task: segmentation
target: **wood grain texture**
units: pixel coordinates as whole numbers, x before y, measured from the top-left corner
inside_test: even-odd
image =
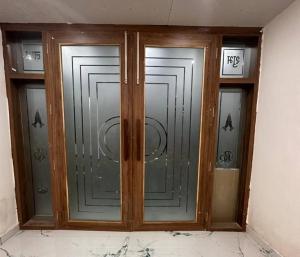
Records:
[[[153,26],[124,25],[49,24],[2,24],[6,83],[9,106],[11,138],[19,222],[22,228],[50,228],[108,230],[198,230],[204,229],[213,230],[245,230],[248,204],[253,148],[260,61],[261,28],[213,27]],[[60,44],[71,44],[93,45],[102,44],[119,44],[121,48],[121,67],[125,64],[125,49],[124,34],[127,30],[127,59],[128,81],[124,83],[124,68],[121,73],[122,117],[128,121],[127,129],[122,129],[122,143],[127,145],[127,151],[122,147],[123,153],[127,156],[122,161],[122,222],[107,222],[73,221],[69,219],[68,208],[67,171],[62,84],[60,57]],[[204,78],[199,172],[197,218],[195,222],[159,222],[151,223],[143,221],[143,182],[144,178],[143,169],[143,144],[144,132],[141,126],[144,119],[144,49],[146,45],[182,47],[205,47],[205,74]],[[212,210],[213,174],[215,158],[215,146],[217,123],[217,114],[218,93],[221,86],[247,88],[248,92],[247,119],[246,123],[247,131],[245,135],[244,142],[242,177],[239,189],[239,202],[237,223],[231,224],[213,224],[211,214]],[[48,117],[49,152],[52,178],[52,201],[54,216],[53,221],[35,221],[30,206],[31,202],[26,196],[28,186],[22,177],[25,164],[23,153],[23,141],[20,126],[20,107],[18,102],[17,84],[29,79],[34,80],[45,80]],[[16,33],[20,32],[42,32],[45,74],[37,74],[11,73],[10,68],[10,51],[6,46],[8,42],[6,32]],[[251,78],[243,79],[219,79],[221,52],[224,37],[238,40],[243,39],[253,45],[253,38],[257,39],[258,53],[256,68]],[[137,51],[137,31],[140,35],[139,46],[139,57]],[[139,84],[136,80],[139,67]],[[140,126],[136,125],[140,119]]]

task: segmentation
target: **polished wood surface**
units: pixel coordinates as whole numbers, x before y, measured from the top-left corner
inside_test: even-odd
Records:
[[[22,228],[51,228],[107,230],[245,230],[248,204],[253,148],[260,61],[261,28],[209,27],[155,26],[120,25],[54,24],[1,24],[3,35],[5,69],[7,93],[9,105],[12,152],[13,157],[19,222]],[[64,44],[120,44],[122,67],[125,63],[125,52],[124,31],[127,31],[127,83],[125,83],[124,69],[122,69],[122,97],[123,101],[122,108],[123,125],[122,138],[124,147],[122,150],[125,157],[122,161],[122,222],[71,221],[68,216],[67,181],[66,173],[67,169],[66,158],[63,105],[59,45]],[[206,47],[206,52],[202,115],[199,179],[198,205],[197,218],[195,222],[176,222],[148,223],[143,221],[143,172],[143,145],[142,140],[144,133],[142,126],[144,107],[143,97],[144,69],[144,49],[146,45],[185,47]],[[215,142],[216,138],[218,93],[221,86],[239,86],[248,90],[247,120],[246,124],[247,132],[244,138],[242,177],[239,189],[239,199],[237,223],[229,224],[213,224],[211,217],[212,208],[213,176],[215,157]],[[25,164],[22,148],[23,141],[20,129],[20,119],[16,81],[29,80],[44,80],[46,88],[48,119],[49,153],[52,178],[52,201],[54,216],[53,221],[36,219],[28,207],[32,204],[26,196],[28,186],[22,176]],[[11,72],[9,52],[5,46],[8,44],[6,34],[19,31],[26,32],[31,31],[42,32],[45,74],[38,74]],[[257,40],[258,54],[255,72],[251,78],[241,79],[228,79],[219,77],[221,55],[221,49],[224,37],[231,39],[242,39],[252,44]],[[139,32],[139,57],[137,51],[137,32]],[[139,76],[136,74],[139,67]]]

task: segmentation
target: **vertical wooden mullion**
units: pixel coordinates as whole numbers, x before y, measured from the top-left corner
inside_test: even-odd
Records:
[[[208,153],[209,166],[207,168],[207,172],[208,174],[206,182],[208,186],[206,188],[206,210],[205,225],[206,229],[210,230],[212,225],[212,204],[213,198],[214,170],[215,166],[216,138],[216,134],[218,123],[217,125],[218,117],[218,112],[219,82],[218,84],[219,78],[219,74],[221,58],[222,39],[222,35],[217,35],[215,42],[215,53],[213,53],[211,58],[215,59],[214,60],[214,68],[212,78],[211,90],[210,105],[211,110],[213,110],[213,113],[210,113],[211,118],[211,128],[207,138],[209,138]]]
[[[57,199],[58,185],[56,182],[57,177],[55,163],[53,143],[53,139],[55,138],[54,122],[53,109],[55,105],[53,95],[55,91],[53,89],[53,84],[50,75],[52,73],[50,56],[49,51],[50,45],[49,47],[48,41],[47,32],[43,30],[42,35],[43,52],[44,68],[44,74],[45,78],[44,82],[45,86],[46,100],[47,118],[48,122],[48,141],[49,163],[49,169],[51,180],[51,194],[53,215],[56,227],[58,223],[58,216]]]
[[[128,123],[128,140],[127,138],[128,144],[128,169],[127,176],[128,174],[127,181],[128,185],[127,208],[127,229],[131,231],[133,228],[133,192],[133,135],[133,107],[132,109],[133,98],[134,73],[133,65],[134,67],[134,33],[129,31],[128,36],[127,48],[128,55],[127,60],[128,62],[127,67],[128,77],[127,92],[127,96],[125,100],[124,98],[124,103],[127,107],[128,113],[127,117]]]
[[[215,38],[213,38],[212,43],[206,49],[204,77],[207,79],[204,81],[203,90],[203,107],[201,124],[200,124],[202,128],[201,133],[201,144],[200,149],[201,151],[199,156],[200,164],[199,174],[200,178],[198,198],[199,200],[198,206],[199,210],[198,213],[198,217],[200,229],[206,228],[207,213],[206,204],[208,179],[210,174],[209,172],[210,162],[209,154],[210,144],[210,134],[212,130],[211,128],[212,124],[211,119],[212,108],[211,103],[211,96],[213,89],[214,78],[215,64]]]
[[[135,46],[134,65],[133,71],[134,76],[133,83],[133,144],[133,177],[134,181],[133,190],[133,203],[134,223],[133,228],[136,229],[142,225],[143,221],[143,211],[144,205],[143,201],[144,197],[143,192],[143,160],[143,137],[144,132],[142,128],[143,121],[144,117],[144,56],[144,46],[142,42],[142,33],[139,41],[139,59],[137,60],[138,53],[137,52],[137,33],[135,33]],[[137,79],[137,65],[139,65],[139,85]]]
[[[63,111],[62,107],[63,105],[61,81],[60,61],[59,52],[59,47],[57,47],[55,43],[55,39],[51,33],[47,33],[47,41],[48,45],[49,57],[49,78],[52,82],[52,89],[51,87],[52,95],[52,112],[56,114],[53,116],[52,123],[53,132],[53,164],[55,163],[54,179],[56,186],[55,185],[56,193],[56,223],[58,228],[63,228],[68,218],[67,195],[66,189],[67,181],[66,167],[65,158],[66,158],[64,146],[65,142],[64,137],[64,130]]]
[[[128,128],[128,133],[126,136],[122,128],[121,140],[122,158],[121,166],[122,173],[121,177],[122,189],[122,221],[125,225],[127,230],[131,230],[132,210],[132,187],[131,189],[132,181],[132,159],[131,142],[132,136],[131,129],[132,109],[130,103],[131,103],[132,95],[132,54],[133,49],[132,44],[132,34],[127,32],[126,38],[127,42],[123,41],[122,45],[121,58],[122,63],[121,68],[121,80],[121,123],[123,123],[126,119]],[[126,161],[124,157],[125,151],[129,151],[128,152],[128,158]],[[123,147],[129,148],[127,150]],[[127,78],[125,82],[125,77]],[[127,67],[125,70],[125,66]],[[125,72],[127,73],[125,76]]]
[[[15,184],[15,191],[17,206],[17,211],[19,223],[21,226],[27,222],[30,217],[30,211],[26,202],[26,187],[21,175],[22,173],[22,169],[25,164],[24,158],[24,154],[22,151],[23,147],[22,136],[22,132],[18,128],[22,127],[19,123],[20,119],[20,109],[18,101],[18,93],[14,84],[10,77],[11,69],[11,52],[8,52],[7,37],[7,31],[1,27],[3,48],[4,68],[5,72],[6,92],[8,103],[9,115],[10,131],[11,149],[12,155]]]

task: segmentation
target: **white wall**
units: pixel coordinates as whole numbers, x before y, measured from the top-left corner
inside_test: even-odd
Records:
[[[285,257],[300,257],[300,251],[300,0],[297,0],[287,9],[268,24],[264,30],[262,61],[258,108],[251,185],[249,217],[249,226],[259,234]]]
[[[12,161],[10,135],[8,115],[8,106],[6,94],[6,88],[5,83],[4,70],[1,31],[0,34],[0,97],[0,237],[2,236],[17,225],[18,221],[17,222],[16,204],[14,188],[13,167]]]

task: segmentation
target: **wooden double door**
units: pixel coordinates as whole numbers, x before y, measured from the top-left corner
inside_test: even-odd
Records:
[[[207,204],[205,181],[207,175],[208,165],[206,144],[209,140],[210,123],[209,118],[209,102],[211,91],[209,85],[213,78],[214,57],[213,50],[213,35],[198,34],[126,31],[119,30],[96,32],[50,32],[48,37],[52,59],[50,60],[54,87],[53,102],[55,102],[54,143],[57,187],[59,191],[56,201],[60,207],[60,221],[63,227],[76,227],[123,230],[172,229],[204,229]]]

